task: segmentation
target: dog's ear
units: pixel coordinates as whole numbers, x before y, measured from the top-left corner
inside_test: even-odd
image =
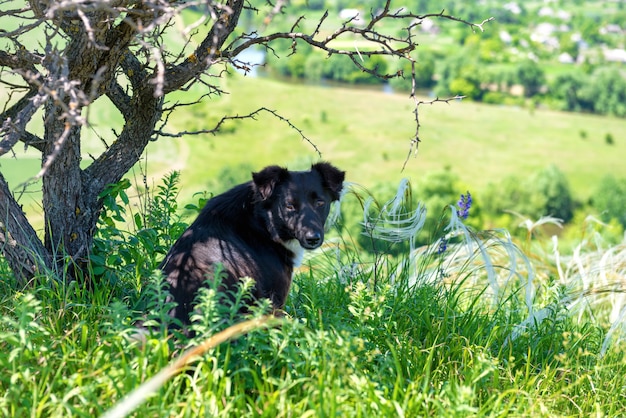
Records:
[[[252,173],[253,183],[255,188],[262,200],[267,200],[272,194],[276,185],[289,177],[289,173],[287,169],[277,166],[269,166],[256,173]]]
[[[331,194],[333,200],[338,200],[340,196],[341,191],[343,187],[343,182],[345,178],[345,172],[338,169],[329,163],[325,162],[321,162],[313,165],[310,169],[317,171],[321,176],[323,180],[323,186],[329,190]]]

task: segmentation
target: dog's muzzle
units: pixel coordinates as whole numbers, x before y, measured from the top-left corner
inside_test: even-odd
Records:
[[[301,242],[301,244],[304,248],[309,249],[314,249],[318,247],[322,244],[323,239],[323,235],[321,233],[314,231],[310,231],[305,234],[304,238],[304,242]]]

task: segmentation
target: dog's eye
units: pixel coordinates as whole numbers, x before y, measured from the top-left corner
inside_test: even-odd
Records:
[[[285,208],[287,211],[291,211],[295,210],[295,204],[292,202],[286,202],[285,204]]]
[[[322,207],[327,203],[324,200],[320,199],[318,199],[315,203],[316,207]]]

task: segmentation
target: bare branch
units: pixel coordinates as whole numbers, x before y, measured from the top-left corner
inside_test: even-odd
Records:
[[[30,53],[17,42],[17,49],[14,54],[10,54],[4,51],[0,51],[0,66],[10,68],[14,70],[20,70],[21,73],[34,75],[38,73],[35,66],[41,64],[43,58],[41,56]]]
[[[269,113],[283,122],[285,122],[289,127],[297,132],[304,141],[308,142],[318,155],[320,157],[322,157],[322,153],[317,147],[303,132],[303,131],[296,126],[288,119],[279,114],[274,110],[262,107],[246,115],[224,116],[217,122],[213,128],[193,131],[182,131],[174,134],[161,131],[158,132],[159,136],[166,137],[171,137],[175,138],[187,135],[210,134],[216,135],[224,123],[231,120],[251,119],[256,120],[256,118],[260,113],[265,112]]]
[[[278,14],[283,13],[283,10],[287,2],[287,0],[277,0],[275,4],[270,11],[266,16],[263,21],[264,26],[266,27],[273,21],[274,17]],[[269,2],[270,4],[272,3],[268,0],[268,4]]]
[[[319,37],[321,24],[328,17],[325,13],[311,35],[294,31],[303,17],[298,18],[289,32],[280,32],[258,37],[256,33],[243,35],[232,42],[225,49],[221,56],[231,59],[235,57],[244,50],[256,45],[264,46],[267,50],[272,50],[269,44],[278,39],[289,39],[293,41],[291,54],[295,53],[296,40],[301,40],[318,49],[326,52],[330,55],[347,55],[360,70],[385,80],[399,76],[399,73],[383,74],[374,69],[370,69],[363,65],[363,57],[370,57],[379,55],[394,56],[404,59],[410,59],[409,54],[418,46],[412,41],[411,28],[420,24],[425,18],[440,18],[464,23],[472,28],[478,28],[483,30],[483,25],[494,18],[489,18],[478,24],[472,23],[453,16],[444,14],[444,12],[420,15],[402,11],[390,12],[390,6],[391,0],[387,0],[385,7],[376,14],[372,13],[369,22],[363,27],[351,25],[354,17],[344,22],[341,27],[325,37]],[[400,20],[408,20],[413,22],[407,27],[408,36],[402,37],[385,34],[377,28],[382,22],[389,19]],[[360,50],[355,46],[355,50],[349,50],[336,48],[332,45],[347,35],[358,36],[369,42],[371,46],[366,50]]]
[[[0,142],[0,156],[9,152],[18,141],[24,138],[25,129],[27,124],[37,109],[46,98],[37,94],[37,90],[31,90],[12,106],[0,115],[0,121],[4,121],[0,129],[0,138],[4,137]]]
[[[206,36],[200,44],[195,50],[193,54],[186,58],[182,63],[170,68],[165,79],[165,85],[164,92],[167,93],[178,89],[197,76],[206,70],[223,54],[222,47],[224,43],[236,26],[238,22],[239,16],[245,4],[245,0],[228,0],[226,5],[214,5],[216,8],[213,25]]]
[[[457,100],[461,100],[466,97],[458,95],[450,98],[443,99],[437,98],[432,100],[424,101],[417,99],[413,92],[412,96],[415,101],[415,105],[414,112],[416,124],[416,131],[414,137],[411,139],[408,153],[402,167],[402,171],[404,170],[408,161],[412,155],[417,155],[419,144],[421,141],[419,131],[421,126],[419,116],[419,105],[431,105],[438,102],[442,102],[448,104],[452,101]]]

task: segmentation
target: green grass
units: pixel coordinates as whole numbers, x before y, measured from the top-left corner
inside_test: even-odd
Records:
[[[325,250],[311,254],[296,277],[280,326],[255,330],[233,342],[222,344],[198,358],[189,369],[166,382],[131,415],[136,417],[191,416],[249,417],[490,416],[618,416],[626,413],[626,402],[621,394],[626,383],[625,347],[618,334],[607,340],[606,312],[588,290],[599,290],[601,270],[595,266],[602,252],[623,260],[626,252],[622,245],[596,253],[587,246],[581,248],[578,260],[564,261],[566,287],[556,284],[551,264],[522,253],[502,234],[468,235],[439,255],[437,242],[392,259],[383,253],[369,256],[355,249],[349,237],[328,241]],[[123,257],[110,259],[107,269],[116,275],[96,277],[89,290],[75,282],[64,285],[41,276],[25,291],[17,288],[5,266],[0,263],[0,367],[0,414],[9,417],[89,417],[102,415],[179,356],[184,347],[193,346],[242,319],[238,304],[219,304],[214,288],[202,293],[194,326],[198,335],[191,340],[167,338],[160,327],[138,344],[132,322],[136,318],[159,319],[167,313],[160,278],[147,272],[157,263],[150,249],[178,218],[165,218],[175,198],[176,177],[170,176],[159,193],[161,205],[145,214],[155,234],[124,233],[111,226],[101,229],[102,255]],[[592,273],[586,297],[570,299],[581,284],[575,265]],[[533,280],[534,296],[528,299],[529,262],[538,273]],[[443,219],[460,237],[468,230],[456,220]],[[586,308],[581,312],[568,309],[568,300],[578,300]],[[267,311],[267,303],[254,307],[249,315],[257,317]],[[243,299],[250,289],[243,284],[237,295]]]

